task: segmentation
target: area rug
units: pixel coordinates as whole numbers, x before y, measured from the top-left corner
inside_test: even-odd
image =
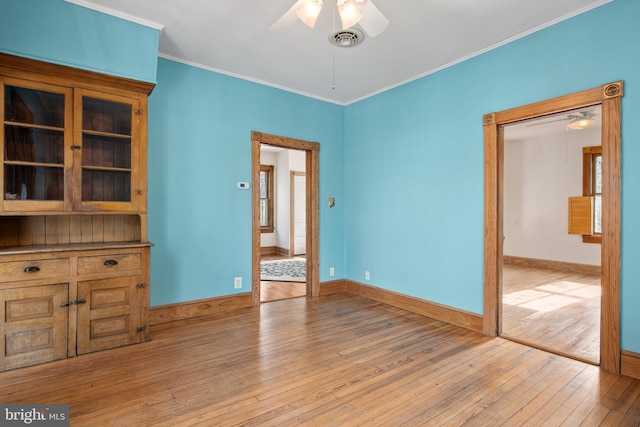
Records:
[[[306,281],[306,260],[303,258],[293,258],[295,259],[262,261],[261,264],[261,281],[281,281],[304,282]]]

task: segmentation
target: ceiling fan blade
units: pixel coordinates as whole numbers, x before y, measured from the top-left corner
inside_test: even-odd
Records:
[[[270,31],[275,32],[290,26],[294,24],[298,19],[297,12],[304,4],[307,0],[299,0],[289,9],[270,27]]]
[[[527,127],[533,127],[563,121],[569,121],[573,119],[572,117],[566,117],[553,120],[549,120],[539,121],[524,125]]]
[[[370,0],[367,0],[361,7],[361,11],[363,15],[359,23],[359,24],[370,37],[374,37],[382,33],[387,28],[389,21]]]

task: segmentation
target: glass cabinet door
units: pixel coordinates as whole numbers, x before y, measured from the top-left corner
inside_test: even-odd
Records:
[[[63,88],[56,88],[43,85],[23,86],[19,81],[14,84],[10,79],[3,83],[3,152],[3,197],[5,210],[43,210],[47,209],[60,210],[64,209],[65,191],[65,138],[69,122],[66,119],[66,100],[70,93]]]
[[[0,135],[0,148],[3,154],[0,182],[3,203],[0,210],[6,212],[111,211],[136,211],[142,193],[138,177],[140,165],[138,155],[140,116],[139,99],[95,91],[0,77],[0,115],[3,119]]]
[[[81,173],[80,182],[81,203],[85,211],[92,204],[99,204],[101,209],[108,209],[110,205],[119,210],[128,204],[133,208],[135,200],[133,189],[136,181],[135,171],[136,155],[134,139],[134,120],[136,107],[133,100],[112,98],[105,99],[101,94],[93,94],[85,91],[80,95],[81,111]]]

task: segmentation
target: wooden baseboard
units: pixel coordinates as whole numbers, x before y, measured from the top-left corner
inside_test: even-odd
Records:
[[[482,334],[482,316],[447,306],[431,302],[414,297],[394,292],[348,280],[337,280],[320,284],[320,295],[327,295],[344,292],[365,297],[438,320],[478,332]],[[150,308],[150,321],[151,325],[217,313],[226,312],[237,308],[248,307],[252,306],[251,293],[243,293],[230,296],[226,296],[154,307]]]
[[[349,280],[326,282],[321,284],[320,295],[326,295],[334,293],[343,292],[362,296],[415,313],[477,332],[482,333],[483,319],[481,315],[473,313],[406,295]]]
[[[167,305],[152,307],[150,310],[150,324],[152,325],[206,315],[216,313],[221,313],[229,311],[233,309],[252,306],[252,293],[242,293],[229,296],[217,297],[212,298]]]
[[[342,293],[346,292],[346,281],[342,279],[338,280],[320,283],[320,295],[323,296],[329,295],[337,293]]]
[[[584,264],[538,259],[521,257],[509,256],[503,256],[503,261],[505,265],[517,265],[517,266],[565,271],[582,274],[601,276],[601,266]]]
[[[267,247],[261,247],[260,250],[260,254],[263,255],[267,255],[276,254],[285,256],[289,256],[289,249],[287,249],[275,246],[271,246]]]
[[[262,255],[266,255],[277,254],[277,247],[275,246],[269,246],[267,247],[261,247],[260,250],[260,254]]]
[[[621,374],[627,376],[637,379],[640,379],[640,354],[632,352],[626,350],[622,350],[621,355]]]

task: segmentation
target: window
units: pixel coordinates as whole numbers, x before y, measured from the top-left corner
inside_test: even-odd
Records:
[[[259,187],[260,191],[259,219],[260,231],[264,233],[272,233],[274,230],[274,219],[273,186],[274,176],[273,178],[274,166],[272,165],[260,165]]]
[[[588,243],[601,243],[602,239],[602,145],[595,147],[584,147],[582,150],[582,195],[592,197],[593,199],[593,233],[582,237],[583,242]]]

